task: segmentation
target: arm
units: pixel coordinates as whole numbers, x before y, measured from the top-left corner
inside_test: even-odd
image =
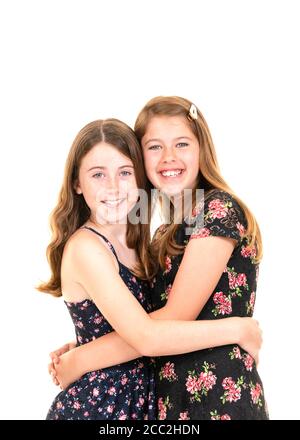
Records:
[[[215,330],[219,330],[218,323],[195,321],[181,321],[152,319],[146,312],[129,290],[119,275],[112,255],[106,247],[96,239],[90,236],[83,237],[77,236],[72,256],[74,273],[76,277],[75,281],[80,284],[89,295],[107,320],[121,337],[138,352],[146,356],[177,354],[190,352],[205,348],[213,347],[219,344],[223,345],[227,343],[229,334],[225,331],[218,335],[212,329],[216,326]],[[211,265],[216,266],[211,258]],[[110,289],[113,284],[114,289]]]
[[[183,260],[179,270],[168,302],[166,306],[150,315],[153,319],[194,319],[199,313],[216,285],[231,254],[234,246],[232,239],[212,238],[201,240],[192,240],[187,246]],[[125,362],[140,356],[142,350],[135,349],[122,339],[117,333],[114,332],[79,347],[62,357],[63,363],[72,365],[73,379],[75,380],[86,372]],[[197,325],[202,325],[201,337],[198,341],[196,349],[207,348],[213,346],[237,343],[255,356],[260,342],[260,332],[256,322],[249,319],[227,318],[226,320],[208,321],[198,321]],[[180,346],[177,339],[177,353],[184,352],[184,347]],[[168,335],[169,324],[166,330]],[[189,303],[185,300],[189,297]],[[160,334],[158,340],[162,339]],[[195,332],[192,338],[195,339]],[[169,336],[167,336],[169,346]],[[192,351],[188,347],[187,351]],[[65,369],[61,366],[61,371]],[[153,355],[158,353],[154,351]]]

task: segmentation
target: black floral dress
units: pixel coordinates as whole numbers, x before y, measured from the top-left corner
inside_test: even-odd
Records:
[[[143,357],[112,367],[90,372],[84,375],[65,390],[59,393],[53,402],[47,416],[47,420],[155,420],[157,416],[156,410],[153,366],[150,358]],[[98,309],[93,301],[87,299],[77,303],[65,302],[75,326],[77,345],[85,344],[114,330]],[[146,311],[151,312],[150,301],[149,284],[135,277],[126,266],[119,262],[114,248],[107,239],[92,228],[88,228],[100,236],[106,241],[118,260],[119,264],[120,275],[124,282]]]
[[[181,420],[227,420],[234,419],[245,420],[268,419],[262,383],[257,371],[254,359],[237,345],[228,345],[180,355],[160,357],[156,358],[156,390],[158,406],[158,419]],[[237,244],[215,289],[197,319],[209,320],[233,316],[253,316],[258,273],[258,266],[255,262],[256,251],[254,247],[250,248],[247,241],[243,236],[246,226],[246,221],[241,209],[235,199],[228,193],[221,191],[215,191],[206,198],[204,206],[196,208],[193,213],[194,227],[187,233],[187,223],[182,223],[177,232],[176,241],[187,246],[188,240],[211,236],[229,237],[237,240]],[[166,302],[183,256],[181,255],[166,259],[166,271],[161,270],[153,281],[152,301],[155,310],[161,308]],[[204,221],[199,228],[197,220],[201,214]]]

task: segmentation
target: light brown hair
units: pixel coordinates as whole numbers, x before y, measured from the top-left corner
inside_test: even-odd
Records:
[[[138,189],[147,189],[148,183],[143,164],[142,153],[134,131],[124,123],[116,119],[95,120],[81,129],[74,140],[66,161],[63,183],[60,191],[57,204],[50,217],[50,222],[52,233],[52,239],[47,248],[47,257],[51,270],[51,276],[49,281],[38,286],[37,289],[42,292],[49,293],[55,296],[61,296],[61,266],[63,251],[66,243],[73,233],[87,221],[91,214],[82,194],[77,194],[75,188],[78,182],[78,174],[82,159],[95,145],[101,142],[108,143],[132,161]],[[136,249],[138,262],[134,271],[135,275],[143,279],[149,279],[153,274],[149,247],[150,239],[150,209],[148,209],[149,215],[149,220],[146,225],[141,223],[135,224],[127,223],[127,244],[129,248]]]
[[[243,211],[247,222],[247,228],[245,233],[250,247],[256,245],[256,262],[259,262],[262,257],[262,241],[259,227],[255,218],[249,209],[241,199],[237,197],[221,175],[213,142],[208,126],[201,112],[196,107],[197,113],[197,119],[190,118],[189,114],[192,102],[186,99],[175,96],[165,97],[161,95],[150,100],[144,107],[139,114],[136,120],[134,129],[140,144],[147,129],[147,127],[152,117],[157,116],[181,116],[185,118],[193,133],[196,137],[199,143],[199,180],[201,187],[205,192],[206,197],[215,190],[220,190],[225,191],[232,195]],[[170,256],[177,255],[183,252],[184,247],[177,244],[175,239],[175,235],[179,225],[172,223],[166,225],[153,243],[153,254],[157,259],[161,267],[165,269],[165,259],[167,255]]]

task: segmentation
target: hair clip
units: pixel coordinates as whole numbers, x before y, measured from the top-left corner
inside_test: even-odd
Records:
[[[193,104],[192,103],[188,114],[188,119],[192,121],[193,120],[197,120],[198,116],[197,109],[195,105]]]

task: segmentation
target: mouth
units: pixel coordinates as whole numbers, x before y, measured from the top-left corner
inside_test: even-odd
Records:
[[[106,200],[101,201],[105,206],[110,207],[116,207],[120,205],[125,199],[124,198],[122,199]]]
[[[176,178],[181,177],[184,172],[184,170],[182,169],[174,169],[172,170],[163,170],[158,173],[162,176],[162,177],[167,179],[171,178],[172,179]]]

